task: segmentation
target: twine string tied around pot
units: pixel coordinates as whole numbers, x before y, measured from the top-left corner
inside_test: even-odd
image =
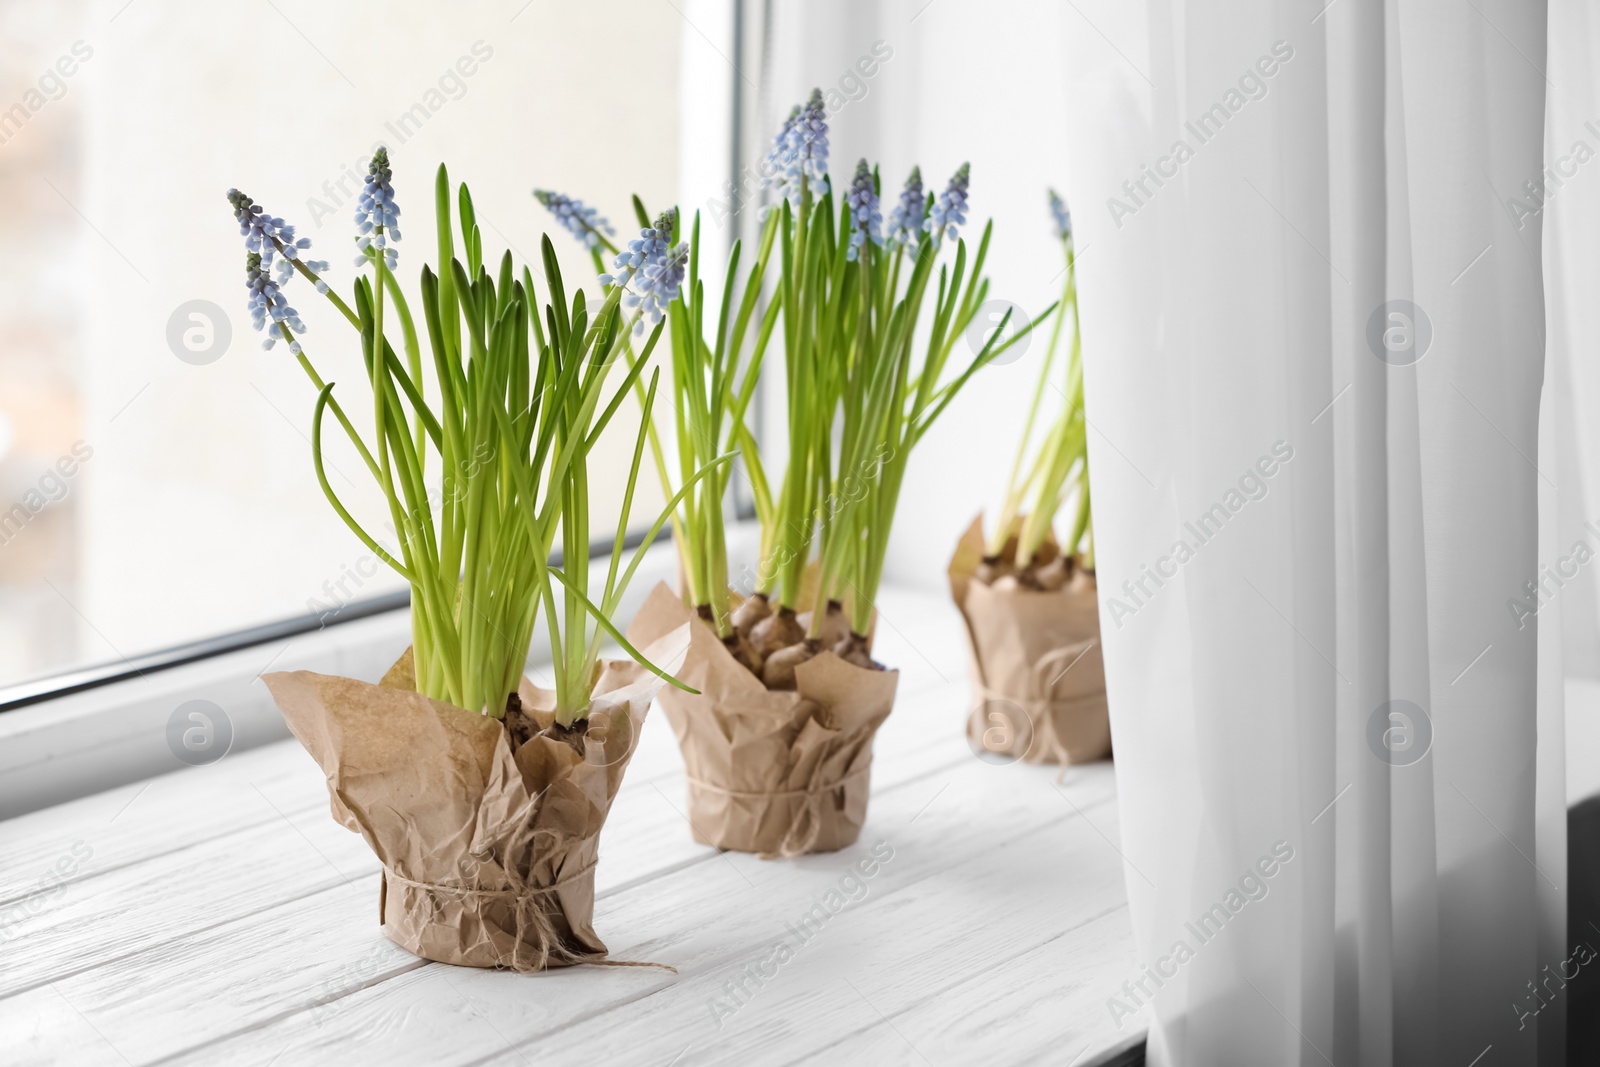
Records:
[[[1060,704],[1068,702],[1073,698],[1058,698],[1054,693],[1055,685],[1092,647],[1092,641],[1086,648],[1076,644],[1053,648],[1041,655],[1032,667],[1029,677],[1029,692],[1022,696],[996,691],[983,682],[977,686],[980,703],[999,702],[1018,704],[1028,718],[1032,736],[1030,743],[1039,736],[1040,724]],[[1048,740],[1052,753],[1061,767],[1058,781],[1064,780],[1069,757],[1065,746],[1056,729],[1050,728]]]
[[[663,963],[609,960],[599,953],[573,951],[563,943],[550,916],[544,897],[593,873],[597,860],[591,861],[548,885],[529,885],[511,871],[514,884],[500,889],[448,885],[413,880],[384,865],[382,879],[434,894],[453,896],[465,900],[511,899],[516,920],[515,938],[510,965],[514,971],[529,973],[546,969],[553,960],[558,965],[578,965],[661,968],[676,974],[677,968]],[[539,948],[531,960],[522,956],[530,933]]]
[[[814,782],[801,789],[744,791],[730,789],[717,783],[691,775],[686,778],[694,787],[734,798],[768,798],[798,796],[806,799],[797,807],[777,851],[757,853],[759,859],[789,858],[804,854],[810,850],[821,833],[822,823],[816,812],[818,798],[870,772],[872,762],[870,756],[861,766],[836,779],[824,782]]]

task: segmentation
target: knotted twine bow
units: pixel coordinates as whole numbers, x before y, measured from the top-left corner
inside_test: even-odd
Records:
[[[597,860],[591,861],[547,886],[525,884],[513,869],[507,869],[508,880],[518,883],[498,890],[415,881],[384,865],[380,893],[380,924],[383,920],[388,880],[428,893],[451,896],[467,901],[511,899],[516,922],[510,968],[522,974],[548,969],[553,964],[557,966],[580,965],[658,968],[678,973],[675,967],[662,963],[609,960],[603,953],[573,950],[562,939],[551,916],[551,903],[546,896],[594,872]],[[538,949],[531,959],[523,958],[530,934]],[[538,868],[535,862],[529,870]]]
[[[1027,693],[1022,695],[1000,692],[989,687],[986,680],[976,686],[981,702],[978,709],[992,701],[1017,704],[1027,717],[1031,728],[1030,749],[1043,732],[1048,748],[1062,768],[1058,780],[1063,780],[1070,758],[1051,713],[1058,707],[1068,707],[1080,697],[1055,697],[1054,685],[1091,649],[1096,638],[1087,643],[1081,642],[1051,649],[1040,656],[1030,670]],[[1018,755],[1026,756],[1026,750]]]

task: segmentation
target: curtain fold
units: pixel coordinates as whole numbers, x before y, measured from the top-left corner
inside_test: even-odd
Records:
[[[1539,572],[1540,504],[1555,501],[1554,464],[1540,453],[1540,394],[1545,371],[1541,221],[1515,218],[1505,201],[1543,171],[1546,15],[1543,3],[1423,4],[1356,0],[1314,5],[1154,0],[1138,11],[1083,5],[1100,34],[1068,32],[1070,192],[1082,241],[1081,285],[1103,623],[1130,899],[1144,972],[1107,1004],[1147,1013],[1153,1065],[1560,1063],[1561,1006],[1535,1012],[1528,992],[1560,958],[1564,844],[1549,814],[1560,739],[1538,734],[1541,694],[1548,728],[1560,723],[1560,686],[1538,688],[1540,623],[1525,625],[1506,607]]]

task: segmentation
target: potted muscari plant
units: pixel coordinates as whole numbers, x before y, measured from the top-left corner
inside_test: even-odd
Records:
[[[235,189],[228,194],[245,239],[250,311],[268,346],[285,341],[318,391],[312,421],[313,462],[318,482],[335,511],[365,545],[410,584],[413,644],[378,685],[302,671],[271,674],[265,680],[294,732],[326,773],[335,818],[365,838],[384,867],[379,917],[389,938],[426,959],[525,970],[603,960],[606,949],[591,927],[598,837],[656,686],[673,680],[655,661],[673,656],[672,637],[641,653],[608,621],[645,550],[669,518],[663,512],[623,570],[623,545],[644,438],[637,442],[604,585],[590,586],[588,454],[646,365],[639,360],[607,398],[606,382],[621,340],[651,321],[646,355],[664,330],[661,313],[682,279],[682,249],[651,249],[648,274],[590,308],[583,292],[566,293],[549,239],[543,241],[544,304],[526,265],[518,272],[508,252],[490,273],[467,186],[456,190],[460,251],[451,225],[451,183],[441,165],[435,189],[439,270],[420,271],[420,323],[398,279],[399,214],[385,150],[373,157],[356,216],[359,274],[347,303],[326,283],[327,264],[305,258],[309,242]],[[304,325],[283,291],[297,274],[316,287],[348,321],[359,341],[373,429],[364,437],[303,346]],[[398,545],[386,549],[344,505],[327,477],[322,434],[329,411],[380,488]],[[522,677],[537,618],[542,616],[552,655],[554,690],[538,689]],[[601,635],[614,639],[632,659],[600,661]],[[717,468],[710,463],[685,480],[688,486]],[[658,380],[652,375],[644,399],[653,405]]]
[[[1049,204],[1066,263],[1061,315],[1056,320],[1024,424],[1023,435],[998,516],[985,539],[982,516],[975,519],[958,546],[949,568],[952,593],[968,628],[975,704],[966,727],[973,747],[987,757],[1067,764],[1101,759],[1110,753],[1111,741],[1099,631],[1074,251],[1069,212],[1057,193],[1049,191]],[[1036,446],[1031,438],[1045,392],[1060,395],[1058,414]],[[1072,520],[1065,538],[1057,542],[1051,527],[1055,516],[1070,503]],[[1070,346],[1064,365],[1056,362],[1062,334],[1070,322]],[[1052,381],[1052,373],[1065,373],[1060,385]]]
[[[677,454],[677,482],[687,483],[698,468],[737,448],[756,486],[756,501],[764,531],[770,527],[771,504],[758,448],[745,420],[782,305],[774,300],[758,317],[758,304],[777,233],[777,216],[769,216],[741,287],[742,242],[732,248],[717,309],[709,308],[699,269],[700,217],[696,212],[689,246],[687,287],[669,307],[673,428]],[[753,673],[762,669],[733,620],[740,598],[730,585],[723,510],[732,467],[725,467],[684,491],[672,521],[679,557],[683,600]],[[674,241],[680,221],[675,208],[652,221],[638,197],[633,204],[642,229],[623,254],[610,239],[613,231],[591,206],[559,193],[536,189],[534,194],[576,238],[589,247],[608,292],[620,275],[606,274],[602,251],[618,257],[619,273],[653,241]],[[679,497],[657,426],[646,419],[647,438],[665,496]],[[715,340],[705,340],[706,321],[715,314]],[[622,351],[631,368],[638,358],[629,344]],[[634,389],[642,405],[646,399],[636,376]]]
[[[675,528],[684,562],[687,598],[658,588],[629,628],[636,642],[654,641],[686,621],[694,622],[682,677],[700,693],[659,697],[685,752],[692,832],[704,843],[771,856],[837,849],[854,842],[865,819],[873,737],[892,707],[897,677],[870,658],[873,606],[887,551],[889,531],[909,453],[970,377],[1017,339],[1000,342],[1000,332],[954,377],[940,384],[950,357],[988,293],[982,272],[989,231],[972,259],[957,230],[965,222],[968,170],[963,165],[940,198],[925,197],[915,170],[884,233],[877,178],[863,160],[836,208],[827,173],[827,125],[818,92],[787,121],[766,164],[782,198],[769,210],[742,294],[735,300],[737,245],[714,318],[694,265],[671,314],[679,448],[699,457],[736,444],[747,469],[761,529],[761,562],[747,599],[726,592],[727,560],[721,532],[695,520],[721,511],[709,500],[723,489],[703,482],[698,514],[682,508]],[[787,402],[787,449],[777,496],[744,416],[769,340],[781,335]],[[772,255],[779,268],[767,313],[755,315],[763,276]],[[937,266],[941,251],[954,246],[954,265]]]

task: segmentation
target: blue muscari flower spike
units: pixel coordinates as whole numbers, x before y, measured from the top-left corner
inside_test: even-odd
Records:
[[[678,295],[685,277],[689,254],[688,243],[680,243],[640,269],[636,283],[638,294],[628,293],[623,302],[630,307],[636,307],[649,319],[652,326],[659,322],[671,303]],[[644,332],[643,318],[633,327],[636,334]]]
[[[858,257],[860,248],[870,239],[873,244],[881,247],[884,242],[882,232],[882,219],[879,207],[879,200],[874,179],[865,159],[858,162],[854,178],[845,200],[850,211],[852,230],[846,255],[848,260],[855,261]]]
[[[357,267],[368,262],[367,249],[372,248],[382,254],[387,269],[394,270],[397,264],[398,251],[388,245],[391,240],[398,241],[401,236],[397,227],[400,210],[394,200],[394,191],[391,183],[392,175],[386,148],[379,147],[372,158],[354,218],[358,228],[357,246],[362,252],[355,260]]]
[[[802,181],[808,181],[814,198],[824,196],[830,191],[827,173],[829,148],[827,114],[821,89],[814,89],[806,104],[793,110],[777,136],[764,164],[764,185],[772,186],[797,209],[800,205]]]
[[[1070,213],[1065,203],[1054,189],[1047,190],[1049,205],[1059,239],[1068,240],[1072,239],[1072,231]]]
[[[815,197],[826,195],[829,189],[827,172],[829,148],[827,116],[821,89],[815,89],[789,133],[790,141],[794,145],[801,173],[811,181]]]
[[[891,243],[902,247],[916,244],[923,229],[925,205],[920,168],[914,167],[890,216],[888,238]]]
[[[296,333],[304,333],[306,328],[282,291],[294,274],[294,262],[299,261],[313,277],[319,292],[328,292],[327,283],[319,276],[329,269],[327,262],[302,258],[301,252],[310,247],[310,239],[297,237],[293,227],[280,218],[268,214],[248,196],[236,189],[229,189],[227,194],[247,250],[246,282],[250,294],[247,304],[255,329],[268,332],[262,347],[270,349],[284,335],[280,323]],[[290,351],[301,352],[299,341],[290,340]]]
[[[799,119],[802,108],[796,105],[775,137],[761,168],[763,176],[762,183],[764,187],[774,187],[780,196],[785,194],[785,184],[787,177],[787,154],[790,132]],[[794,196],[798,199],[798,188]]]
[[[247,253],[246,268],[246,283],[249,294],[247,305],[254,329],[267,331],[262,348],[271,349],[278,340],[285,338],[284,327],[298,334],[306,331],[296,309],[289,305],[278,282],[273,279],[271,271],[267,268],[263,254],[252,251]],[[297,340],[290,339],[289,345],[291,352],[298,354],[302,348]]]
[[[952,177],[947,187],[934,204],[924,228],[938,237],[946,235],[953,239],[959,236],[959,225],[965,225],[970,174],[970,165],[964,162]]]
[[[553,191],[534,189],[533,194],[538,201],[553,214],[564,228],[588,248],[598,247],[602,236],[612,236],[616,232],[606,219],[599,216],[596,208],[586,206],[583,201]]]
[[[635,333],[643,333],[645,316],[653,325],[659,322],[669,305],[677,296],[685,275],[689,251],[688,243],[670,244],[677,222],[677,210],[673,209],[660,215],[654,226],[642,229],[639,238],[628,242],[627,248],[615,258],[614,273],[599,275],[601,285],[622,287],[626,291],[621,303],[642,313],[634,328]]]
[[[300,253],[311,246],[310,238],[296,237],[295,229],[281,218],[268,214],[248,196],[236,189],[229,189],[226,195],[234,210],[247,251],[261,256],[263,271],[275,271],[277,287],[285,286],[294,273],[293,263],[298,260],[313,275],[320,275],[330,268],[326,261],[301,259]],[[327,284],[318,277],[315,284],[319,292],[327,292]]]

